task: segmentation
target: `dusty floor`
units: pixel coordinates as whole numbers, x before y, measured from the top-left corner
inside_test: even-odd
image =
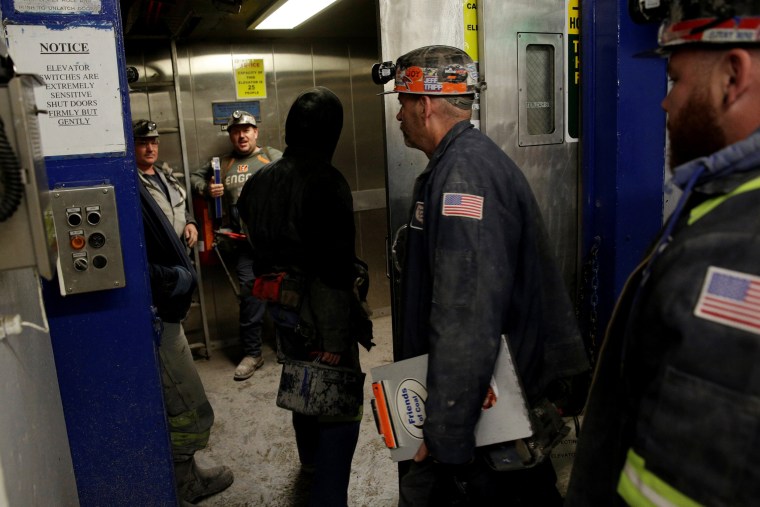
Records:
[[[299,486],[299,464],[289,412],[276,406],[275,402],[281,366],[276,361],[273,341],[265,340],[263,350],[265,363],[249,380],[239,382],[232,379],[239,352],[236,347],[210,351],[210,360],[198,359],[196,365],[216,415],[208,448],[195,455],[202,467],[223,464],[230,466],[235,474],[235,482],[228,490],[199,502],[203,506],[248,507],[261,506],[274,507],[302,505],[304,496]],[[363,369],[367,374],[365,385],[365,405],[359,441],[354,457],[349,492],[349,504],[353,507],[378,507],[395,506],[398,500],[396,467],[377,432],[369,403],[371,397],[370,368],[392,361],[391,320],[389,316],[374,319],[375,346],[370,353],[361,348]]]
[[[279,507],[304,505],[303,481],[299,477],[299,464],[289,412],[276,406],[275,401],[281,367],[276,362],[273,342],[265,338],[264,347],[265,364],[248,380],[240,382],[233,381],[233,372],[240,353],[238,347],[210,350],[210,360],[198,359],[196,364],[217,417],[208,448],[195,455],[202,467],[223,464],[230,466],[235,474],[235,482],[228,490],[199,502],[203,506],[246,507]],[[374,318],[375,346],[370,353],[362,349],[362,365],[366,373],[364,414],[358,446],[354,456],[349,491],[349,506],[354,507],[386,507],[398,505],[397,469],[377,432],[369,403],[371,396],[371,381],[370,368],[392,362],[391,317]],[[571,448],[559,449],[560,459],[555,460],[561,491],[566,484],[573,453],[573,436],[565,441]]]

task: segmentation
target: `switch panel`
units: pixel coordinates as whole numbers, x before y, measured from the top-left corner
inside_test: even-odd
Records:
[[[108,184],[84,187],[57,188],[51,191],[51,201],[59,252],[59,264],[58,271],[61,296],[124,287],[125,279],[114,187]]]

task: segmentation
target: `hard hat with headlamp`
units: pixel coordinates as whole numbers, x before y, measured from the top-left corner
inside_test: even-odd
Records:
[[[156,123],[152,121],[148,120],[137,120],[133,122],[133,137],[138,138],[152,138],[159,137],[160,134],[158,132]]]
[[[467,53],[461,49],[449,46],[436,45],[419,48],[409,52],[398,58],[395,64],[391,62],[377,63],[372,67],[372,79],[377,84],[383,84],[394,78],[394,89],[380,94],[401,93],[450,96],[463,95],[474,95],[480,88],[477,66]]]
[[[234,126],[241,125],[249,125],[253,127],[257,127],[256,120],[254,116],[248,112],[240,110],[235,110],[232,114],[228,120],[227,125],[227,130]]]
[[[723,45],[760,45],[760,4],[755,0],[667,0],[659,1],[629,0],[629,9],[633,20],[637,22],[661,21],[658,37],[658,43],[661,52],[687,45],[700,45],[712,47]]]

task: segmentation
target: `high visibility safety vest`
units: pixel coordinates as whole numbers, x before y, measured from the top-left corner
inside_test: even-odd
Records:
[[[629,505],[639,507],[668,507],[672,506],[685,507],[695,507],[703,505],[682,493],[670,485],[647,468],[645,459],[632,448],[628,450],[625,463],[618,482],[617,492]],[[688,225],[691,225],[731,198],[746,192],[760,189],[760,176],[741,185],[731,192],[721,196],[705,201],[691,210],[688,220]]]
[[[634,451],[629,449],[626,461],[620,476],[617,492],[629,505],[640,507],[697,507],[701,505],[678,491],[646,468],[645,460]]]

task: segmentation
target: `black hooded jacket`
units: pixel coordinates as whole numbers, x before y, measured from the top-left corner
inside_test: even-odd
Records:
[[[192,296],[197,283],[196,273],[185,250],[185,246],[179,239],[173,227],[169,222],[164,213],[144,186],[138,183],[141,202],[147,256],[149,268],[151,290],[154,304],[157,308],[159,317],[166,322],[181,322],[186,316],[192,301]],[[183,268],[190,273],[192,280],[186,291],[180,294],[172,295],[175,291],[179,280],[179,275],[176,266]]]
[[[286,121],[286,148],[282,158],[264,167],[248,180],[237,203],[240,216],[253,248],[254,270],[256,276],[272,272],[297,270],[307,275],[321,296],[312,298],[312,309],[324,351],[343,353],[356,343],[349,339],[349,305],[355,276],[355,229],[351,191],[344,177],[331,163],[343,124],[343,108],[337,96],[327,88],[318,87],[303,92],[292,105]]]
[[[338,98],[326,88],[316,88],[301,94],[292,106],[286,121],[286,149],[282,159],[268,165],[253,176],[245,186],[238,202],[238,209],[254,248],[254,271],[257,276],[282,269],[295,268],[319,278],[327,285],[336,288],[351,289],[353,280],[354,242],[355,235],[352,199],[349,186],[340,172],[330,164],[342,127],[343,115],[342,106]]]

